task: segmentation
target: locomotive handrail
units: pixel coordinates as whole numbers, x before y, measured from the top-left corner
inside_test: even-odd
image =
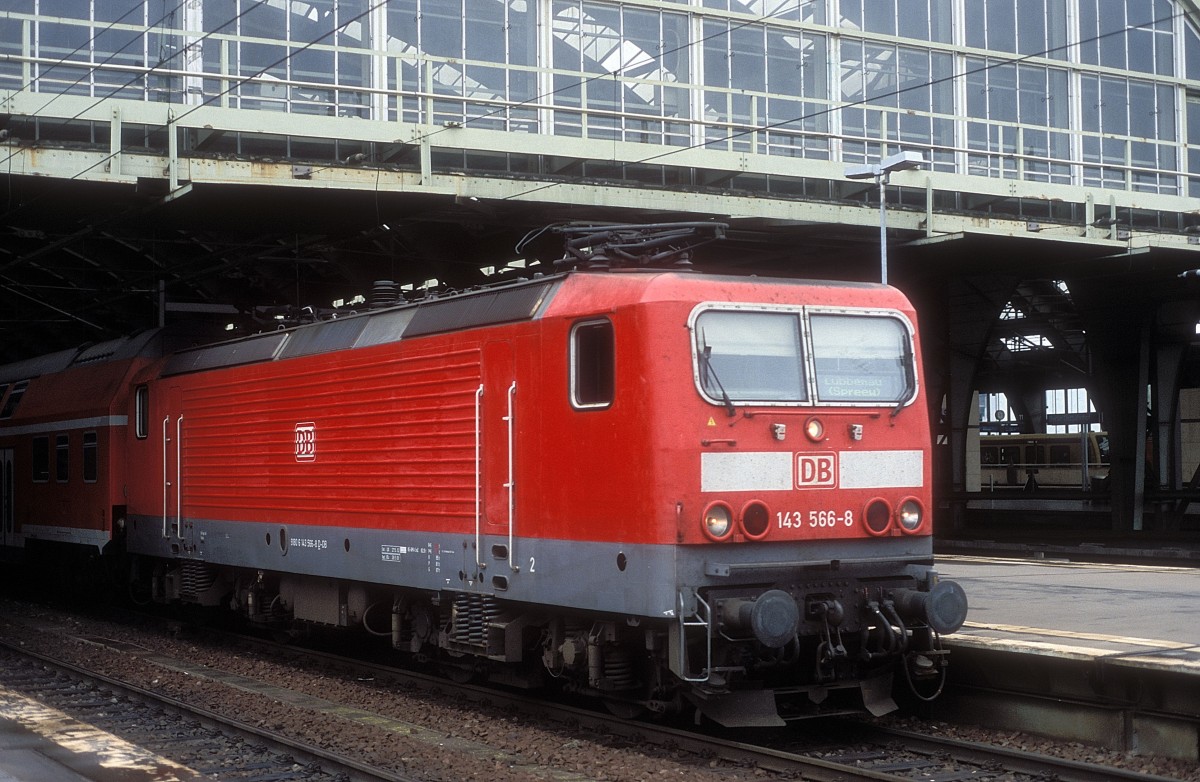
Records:
[[[782,408],[742,409],[742,416],[748,419],[757,417],[806,416],[813,415],[812,405],[804,408],[792,410]],[[833,417],[837,416],[863,418],[875,420],[882,417],[882,413],[861,408],[832,408],[822,405],[820,414],[824,417]]]
[[[685,608],[685,596],[681,590],[677,595],[677,612],[679,620],[679,670],[677,674],[682,680],[693,683],[709,681],[712,674],[712,652],[711,607],[699,594],[693,594],[698,609],[690,615],[695,616],[696,620],[688,621],[689,614]],[[706,660],[700,676],[692,676],[687,653],[687,627],[704,627],[706,651]],[[701,607],[704,615],[701,617]]]
[[[176,537],[182,539],[182,533],[182,434],[181,429],[184,416],[181,414],[176,421],[176,508],[177,512],[176,523]]]
[[[511,572],[519,572],[519,566],[515,563],[514,546],[515,511],[514,440],[514,401],[517,385],[514,379],[508,390],[508,413],[504,420],[507,422],[507,432],[508,480],[505,486],[508,492],[508,562]]]
[[[879,559],[865,558],[843,559],[796,560],[767,562],[751,562],[731,563],[705,562],[704,571],[706,576],[727,577],[736,572],[751,570],[755,571],[766,570],[824,567],[834,569],[846,565],[864,565],[877,564]],[[926,556],[894,557],[890,560],[898,563],[911,564],[932,564],[932,555]]]
[[[482,522],[481,495],[482,489],[481,480],[481,409],[484,386],[481,382],[475,393],[475,533],[476,565],[480,568],[486,568],[486,563],[482,562],[481,550],[481,528]]]
[[[171,484],[168,473],[168,429],[170,417],[166,415],[162,423],[162,461],[163,489],[162,538],[167,538],[169,490]]]

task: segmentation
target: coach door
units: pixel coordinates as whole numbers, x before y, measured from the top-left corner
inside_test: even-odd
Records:
[[[14,482],[14,463],[13,448],[0,449],[0,545],[5,546],[13,545],[15,541]]]
[[[516,435],[518,421],[517,400],[520,394],[515,380],[512,345],[507,342],[491,342],[484,347],[481,383],[477,395],[478,454],[476,547],[478,566],[486,566],[492,584],[505,583],[496,581],[496,573],[516,572],[515,532],[519,522],[516,516],[516,501],[518,489],[515,481],[517,448]]]

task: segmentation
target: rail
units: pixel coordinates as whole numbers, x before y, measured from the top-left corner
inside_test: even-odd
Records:
[[[1093,782],[1098,779],[1149,782],[1167,779],[1142,772],[1047,756],[1012,744],[1013,736],[1007,728],[989,744],[943,736],[944,724],[932,726],[933,735],[882,728],[870,721],[824,719],[805,722],[803,729],[756,730],[742,742],[706,731],[642,720],[620,718],[507,689],[480,685],[456,685],[448,692],[446,680],[429,675],[287,644],[287,666],[278,663],[282,644],[240,635],[236,636],[206,627],[195,643],[232,645],[236,655],[263,653],[262,682],[254,685],[271,689],[273,702],[295,703],[295,693],[270,683],[278,676],[291,677],[297,654],[317,667],[352,674],[346,678],[421,691],[453,702],[456,711],[466,702],[485,709],[534,713],[561,726],[576,725],[581,734],[627,737],[639,746],[650,745],[701,757],[703,766],[731,763],[760,777],[764,773],[811,780],[897,780],[931,778],[992,780],[1017,778],[1013,773],[1073,782]],[[90,631],[106,634],[82,639],[95,646],[82,653],[77,643],[62,643],[78,631],[74,622],[46,621],[47,615],[5,610],[0,617],[18,631],[11,634],[27,641],[14,651],[22,655],[40,649],[58,659],[78,659],[85,654],[89,665],[106,654],[128,660],[130,645],[118,640],[125,618],[111,628],[93,627]],[[144,663],[176,671],[191,671],[196,679],[233,685],[237,675],[175,658],[172,652],[155,644],[142,651]],[[407,729],[418,740],[443,742],[444,737],[413,722]],[[337,708],[358,713],[358,720],[380,726],[388,719],[355,708],[351,702]],[[1021,668],[1027,675],[1042,657],[1027,657]],[[1149,759],[1142,767],[1163,770],[1160,762]],[[539,767],[547,778],[558,775],[554,767]],[[283,674],[272,674],[273,667],[285,667]],[[169,624],[177,631],[177,620]]]
[[[297,780],[329,777],[357,782],[413,782],[413,777],[372,766],[351,756],[357,749],[342,754],[243,722],[236,718],[51,656],[0,640],[0,651],[7,657],[0,686],[29,690],[31,699],[46,703],[68,715],[81,708],[80,727],[86,727],[85,719],[95,719],[94,710],[89,712],[86,693],[106,704],[114,737],[133,745],[164,746],[167,759],[181,764],[178,769],[159,768],[160,778],[192,778],[174,776],[171,771],[187,770],[188,754],[204,748],[220,760],[221,771],[233,774],[250,773],[261,779]],[[181,752],[174,754],[160,739],[167,732],[180,737]],[[93,751],[107,751],[98,730],[90,742]],[[118,748],[113,755],[131,750]],[[64,688],[63,679],[73,684]],[[178,753],[179,760],[169,758]]]

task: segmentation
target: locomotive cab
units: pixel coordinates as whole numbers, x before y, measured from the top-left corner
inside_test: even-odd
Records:
[[[841,300],[861,305],[785,302],[750,289],[736,292],[737,300],[701,302],[688,314],[694,395],[702,401],[695,414],[700,488],[682,503],[693,510],[681,518],[686,577],[680,580],[678,641],[673,649],[672,671],[694,685],[690,697],[707,715],[726,725],[782,724],[777,709],[789,718],[815,715],[837,706],[836,691],[858,692],[866,709],[878,715],[896,708],[891,696],[892,671],[900,670],[918,695],[938,690],[947,664],[938,636],[958,630],[965,618],[967,598],[957,583],[939,580],[932,568],[929,429],[923,410],[913,315],[900,295],[890,288],[843,285]]]

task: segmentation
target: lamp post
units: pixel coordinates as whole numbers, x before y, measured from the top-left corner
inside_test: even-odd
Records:
[[[902,151],[882,159],[876,164],[859,165],[847,167],[843,175],[850,179],[874,179],[879,189],[881,282],[886,285],[888,281],[887,276],[886,199],[885,188],[889,181],[889,174],[895,171],[917,168],[928,163],[920,153],[909,151]]]

